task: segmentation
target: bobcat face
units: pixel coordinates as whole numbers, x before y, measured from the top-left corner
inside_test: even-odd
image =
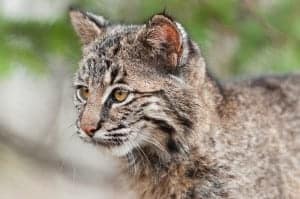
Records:
[[[189,147],[184,145],[187,134],[193,125],[192,120],[196,106],[192,101],[195,95],[191,91],[191,86],[184,81],[182,71],[184,67],[180,68],[186,61],[188,53],[187,39],[182,27],[171,19],[163,15],[154,15],[147,25],[131,26],[111,25],[101,17],[79,11],[73,10],[70,14],[73,25],[83,44],[83,58],[80,63],[80,67],[75,76],[74,82],[75,92],[75,102],[79,115],[76,124],[79,135],[86,141],[94,143],[107,149],[117,156],[124,156],[135,150],[141,150],[144,146],[160,153],[184,152]]]

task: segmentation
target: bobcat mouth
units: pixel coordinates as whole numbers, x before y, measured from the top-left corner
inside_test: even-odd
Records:
[[[124,144],[124,142],[128,141],[128,133],[122,132],[118,132],[117,130],[114,134],[112,131],[104,131],[106,132],[100,131],[102,132],[98,132],[92,137],[92,141],[96,144],[101,145],[107,147],[119,146],[123,144]]]
[[[127,155],[129,153],[136,147],[138,146],[137,134],[129,129],[127,128],[122,128],[122,130],[120,129],[116,131],[112,131],[100,130],[95,133],[93,137],[90,137],[80,130],[78,132],[80,137],[86,142],[93,144],[97,146],[103,147],[107,149],[114,155],[118,157],[122,157]]]
[[[101,145],[107,147],[119,146],[123,144],[124,142],[128,141],[128,134],[124,133],[116,133],[106,132],[100,131],[102,132],[96,132],[94,136],[92,137],[86,136],[86,134],[80,130],[77,132],[82,140],[89,143],[93,143],[97,145]]]
[[[98,145],[100,145],[108,149],[111,154],[118,157],[123,157],[127,155],[129,153],[135,148],[139,146],[139,142],[138,138],[137,133],[134,132],[127,128],[122,128],[124,129],[112,132],[108,132],[101,134],[97,134],[97,132],[93,138],[93,141]]]

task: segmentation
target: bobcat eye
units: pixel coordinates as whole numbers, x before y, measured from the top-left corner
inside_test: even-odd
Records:
[[[113,91],[113,95],[112,95],[114,100],[119,103],[124,101],[128,96],[129,95],[129,91],[124,89],[115,89],[117,90]]]
[[[88,98],[90,94],[89,89],[87,87],[81,86],[83,87],[78,88],[77,93],[78,96],[81,100],[86,101]]]

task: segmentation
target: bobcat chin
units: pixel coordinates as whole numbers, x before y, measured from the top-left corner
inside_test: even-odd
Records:
[[[266,77],[243,81],[220,84],[208,72],[199,47],[188,36],[182,25],[165,14],[153,15],[146,24],[134,25],[112,24],[102,17],[93,14],[72,9],[70,13],[71,22],[82,43],[83,56],[74,79],[75,94],[74,102],[78,112],[78,118],[76,124],[78,133],[83,140],[93,143],[119,157],[120,161],[126,161],[127,166],[123,173],[131,183],[131,188],[136,191],[138,198],[143,199],[219,199],[223,198],[280,199],[296,199],[300,197],[300,75],[295,75],[276,77]]]

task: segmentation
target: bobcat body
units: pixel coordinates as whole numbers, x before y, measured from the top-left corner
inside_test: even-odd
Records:
[[[300,75],[295,75],[276,77],[266,77],[250,80],[220,84],[208,73],[205,62],[197,45],[189,38],[181,25],[165,14],[154,15],[146,25],[115,25],[108,22],[102,17],[72,9],[70,13],[72,23],[83,44],[83,57],[78,71],[74,79],[74,85],[76,89],[75,104],[78,110],[77,131],[84,140],[95,144],[119,157],[120,161],[124,161],[123,176],[128,180],[140,199],[217,199],[225,198],[280,199],[286,198],[295,199],[300,197]]]

